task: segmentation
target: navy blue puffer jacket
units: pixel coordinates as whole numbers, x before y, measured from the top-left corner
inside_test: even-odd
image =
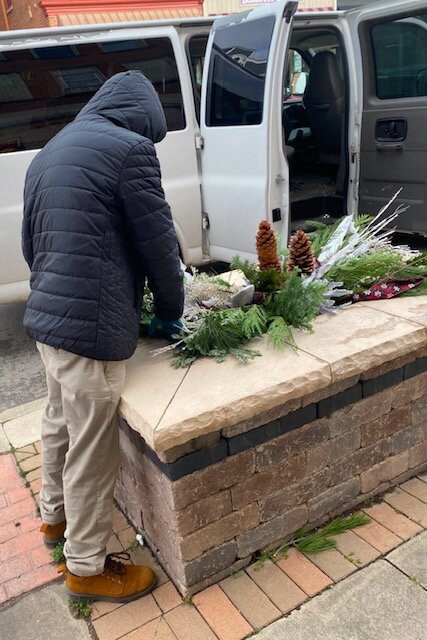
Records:
[[[22,243],[24,256],[31,269],[31,290],[24,318],[27,333],[35,340],[84,356],[100,360],[121,360],[129,358],[135,350],[139,331],[139,318],[145,277],[154,296],[156,316],[165,321],[179,319],[183,308],[183,282],[177,242],[169,207],[164,198],[159,164],[154,147],[167,133],[163,110],[154,88],[140,71],[130,71],[115,75],[106,82],[71,123],[59,132],[35,157],[28,170],[25,183]]]

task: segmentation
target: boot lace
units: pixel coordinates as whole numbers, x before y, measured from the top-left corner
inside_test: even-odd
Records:
[[[121,582],[120,577],[126,573],[126,566],[120,561],[129,561],[130,557],[129,553],[123,552],[117,552],[113,553],[107,554],[105,562],[105,566],[103,574],[107,577],[112,579],[115,582]]]

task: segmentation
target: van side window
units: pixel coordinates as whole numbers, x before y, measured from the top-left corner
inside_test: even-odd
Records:
[[[374,26],[371,31],[374,53],[377,97],[381,99],[388,99],[423,96],[427,96],[427,13],[422,15],[399,19]]]
[[[179,76],[171,41],[167,38],[144,39],[68,45],[6,51],[0,54],[0,153],[41,148],[62,128],[71,121],[107,78],[119,72],[139,68],[152,82],[163,105],[169,131],[180,130],[186,126]]]
[[[248,21],[222,29],[218,29],[214,39],[208,86],[210,87],[207,103],[206,121],[208,126],[221,126],[254,125],[261,123],[264,99],[265,77],[269,50],[274,24],[274,17],[269,17],[255,21]]]

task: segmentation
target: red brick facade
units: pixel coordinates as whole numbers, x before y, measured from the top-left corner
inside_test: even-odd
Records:
[[[29,29],[41,27],[57,26],[65,23],[60,16],[68,16],[67,24],[74,21],[68,17],[76,15],[75,23],[81,23],[81,15],[85,16],[88,22],[102,22],[106,20],[97,18],[111,13],[112,20],[141,19],[147,19],[159,17],[167,17],[185,15],[203,15],[203,0],[148,0],[8,0],[0,0],[1,5],[0,18],[0,29]]]

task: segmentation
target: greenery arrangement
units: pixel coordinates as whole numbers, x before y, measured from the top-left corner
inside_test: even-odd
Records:
[[[277,549],[269,551],[261,556],[258,560],[261,564],[268,559],[275,562],[282,556],[293,546],[303,553],[316,554],[331,549],[335,549],[337,545],[336,540],[332,537],[347,531],[370,523],[370,518],[362,512],[357,512],[349,516],[334,519],[324,527],[310,533],[308,526],[305,526],[296,531],[290,540]]]
[[[330,225],[307,221],[308,234],[299,229],[291,238],[287,249],[278,249],[278,241],[270,224],[266,220],[260,223],[255,239],[258,260],[256,264],[236,257],[229,267],[242,273],[246,283],[242,288],[251,291],[242,304],[238,287],[221,277],[193,272],[186,282],[186,306],[183,318],[183,328],[174,343],[155,351],[154,355],[171,350],[173,367],[186,367],[200,357],[210,357],[221,363],[229,354],[244,363],[260,355],[257,350],[247,347],[249,342],[264,335],[275,349],[282,349],[287,345],[295,349],[294,329],[312,330],[312,322],[319,313],[334,310],[337,306],[357,301],[357,297],[374,285],[393,282],[411,282],[410,289],[404,295],[427,293],[427,253],[415,252],[406,247],[392,247],[388,227],[400,211],[384,218],[385,207],[376,217],[361,216],[354,218],[347,216]],[[150,291],[145,289],[140,329],[144,334],[153,314],[153,300]]]

